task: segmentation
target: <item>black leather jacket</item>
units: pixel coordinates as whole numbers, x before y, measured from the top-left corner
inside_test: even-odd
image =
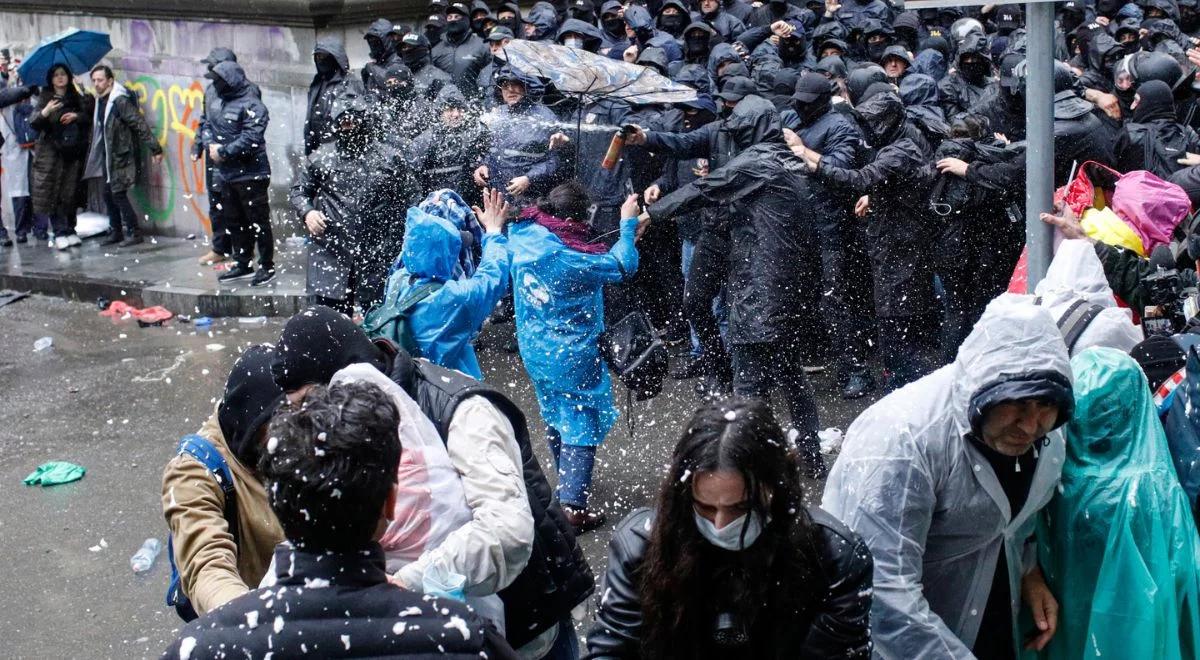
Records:
[[[818,508],[810,507],[808,511],[816,528],[820,555],[820,568],[829,587],[808,626],[807,633],[795,637],[804,641],[796,649],[775,649],[777,657],[816,658],[869,658],[872,647],[869,626],[869,616],[872,600],[873,560],[865,543],[852,531],[831,515]],[[648,543],[654,515],[650,509],[642,508],[632,512],[618,525],[610,541],[608,567],[600,591],[602,595],[594,626],[588,633],[586,659],[640,657],[641,605],[639,601],[638,574]]]

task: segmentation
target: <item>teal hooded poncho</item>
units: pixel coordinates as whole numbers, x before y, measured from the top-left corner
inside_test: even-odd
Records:
[[[1057,634],[1040,657],[1059,659],[1102,658],[1153,658],[1157,660],[1196,658],[1200,646],[1200,545],[1187,498],[1173,469],[1166,439],[1153,405],[1146,378],[1133,358],[1112,348],[1092,348],[1071,359],[1076,407],[1074,418],[1066,427],[1066,456],[1059,492],[1044,511],[1039,530],[1040,562],[1049,585],[1060,604]]]

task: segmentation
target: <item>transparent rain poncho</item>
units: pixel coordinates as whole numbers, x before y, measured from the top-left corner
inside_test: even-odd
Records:
[[[1040,658],[1153,658],[1157,660],[1196,658],[1200,648],[1200,546],[1187,499],[1177,479],[1146,380],[1136,362],[1122,351],[1093,347],[1072,359],[1076,415],[1066,428],[1066,456],[1059,492],[1043,513],[1039,529],[1040,562],[1048,582],[1060,605],[1058,631]]]

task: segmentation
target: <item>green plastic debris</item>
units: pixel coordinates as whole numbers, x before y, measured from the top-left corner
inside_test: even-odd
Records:
[[[65,461],[51,461],[41,465],[23,480],[25,485],[34,485],[49,486],[69,483],[81,479],[86,471],[84,467]]]

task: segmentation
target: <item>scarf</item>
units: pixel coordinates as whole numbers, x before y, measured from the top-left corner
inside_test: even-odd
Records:
[[[524,209],[521,218],[530,219],[547,229],[561,240],[567,247],[583,253],[594,254],[601,254],[607,252],[609,248],[604,243],[591,241],[590,230],[588,226],[580,222],[562,219],[545,212],[535,206]]]

